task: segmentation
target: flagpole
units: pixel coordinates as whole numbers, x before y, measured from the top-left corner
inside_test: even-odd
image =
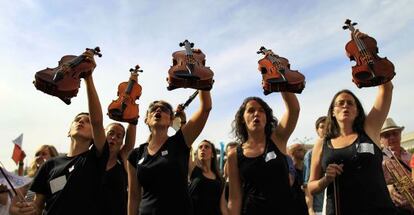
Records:
[[[21,201],[22,201],[26,202],[23,196],[18,194],[16,190],[10,181],[7,175],[4,171],[2,167],[0,165],[0,170],[1,172],[4,176],[9,185],[12,189],[12,190],[16,197],[17,195],[20,200]]]

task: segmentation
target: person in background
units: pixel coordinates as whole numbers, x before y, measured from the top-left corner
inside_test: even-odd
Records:
[[[308,208],[308,213],[311,215],[322,215],[324,193],[323,191],[316,194],[312,195],[307,188],[307,186],[310,174],[311,161],[312,153],[313,149],[311,149],[306,152],[304,159],[304,166],[303,171],[304,181],[303,188],[305,193],[305,197]],[[321,116],[316,120],[315,125],[316,132],[319,138],[323,138],[324,136],[325,124],[326,120],[326,116]]]
[[[106,134],[106,138],[109,148],[109,158],[106,166],[106,170],[103,179],[103,192],[101,196],[103,198],[101,210],[102,215],[127,215],[128,184],[127,167],[127,158],[130,151],[134,148],[136,135],[136,125],[138,118],[136,121],[128,124],[126,132],[123,125],[115,122],[108,125],[105,130]],[[125,144],[123,144],[124,140],[125,136]]]
[[[304,215],[308,215],[308,208],[306,204],[305,195],[303,188],[302,190],[303,182],[303,177],[304,157],[306,150],[303,144],[300,144],[297,143],[290,145],[288,150],[288,154],[293,160],[293,164],[296,173],[294,177],[294,181],[292,187],[292,189],[294,197],[295,206],[298,210],[298,214]]]
[[[217,154],[213,143],[207,140],[203,140],[199,145],[196,151],[195,159],[190,159],[189,166],[189,173],[190,179],[189,192],[192,202],[195,215],[228,215],[227,207],[227,203],[224,196],[224,182],[219,171],[217,160]]]
[[[400,163],[401,167],[405,169],[399,172],[405,171],[411,173],[410,162],[411,158],[411,154],[401,147],[401,133],[405,126],[398,126],[392,118],[387,118],[384,123],[381,129],[380,138],[380,142],[383,147],[383,160],[382,164],[385,179],[389,193],[393,202],[397,209],[397,215],[409,215],[414,214],[414,208],[410,206],[408,199],[397,190],[395,185],[396,181],[392,176],[393,173],[389,171],[397,171],[399,170],[393,168],[389,169],[385,166],[387,162],[394,162],[394,166],[400,166],[394,159],[394,156]],[[397,172],[395,175],[399,175]]]
[[[27,171],[27,175],[30,177],[34,177],[36,174],[40,166],[45,162],[51,158],[55,157],[59,155],[57,150],[56,149],[53,145],[42,145],[36,150],[34,159],[31,163]]]

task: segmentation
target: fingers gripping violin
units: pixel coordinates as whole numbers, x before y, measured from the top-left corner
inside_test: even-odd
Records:
[[[169,85],[167,88],[169,90],[173,90],[177,88],[190,88],[202,90],[210,90],[212,87],[214,81],[213,78],[214,73],[212,72],[210,68],[205,66],[205,54],[199,49],[193,49],[195,43],[190,43],[187,39],[186,41],[179,43],[180,47],[185,47],[185,50],[177,51],[173,53],[173,67],[172,65],[168,72],[170,76],[166,79]]]
[[[360,37],[361,33],[353,27],[358,23],[351,23],[351,20],[347,19],[343,28],[344,30],[349,29],[351,32],[351,38],[353,39],[346,44],[345,49],[350,59],[356,61],[356,65],[352,67],[352,71],[353,81],[359,88],[375,86],[383,84],[393,79],[395,75],[393,63],[386,58],[387,57],[382,58],[378,56],[378,49],[376,40],[374,38],[364,35]]]
[[[136,124],[139,116],[139,106],[134,102],[141,96],[142,92],[142,87],[138,83],[138,72],[144,72],[141,70],[139,70],[139,64],[134,69],[130,69],[131,74],[128,82],[123,82],[119,84],[118,89],[118,99],[113,101],[108,107],[108,115],[111,119],[122,122],[126,122]]]
[[[301,93],[305,86],[305,77],[301,73],[296,70],[291,70],[290,65],[288,59],[279,56],[273,53],[272,50],[269,50],[262,46],[256,53],[266,55],[258,61],[259,65],[258,70],[261,72],[263,80],[262,81],[262,85],[264,90],[264,94],[267,95],[273,92],[284,92]]]
[[[77,96],[78,90],[80,87],[80,78],[90,76],[96,66],[94,55],[102,56],[99,47],[94,48],[96,49],[91,49],[87,48],[85,52],[81,56],[67,55],[63,56],[59,62],[58,67],[54,68],[47,68],[43,70],[39,71],[35,74],[35,79],[34,84],[37,89],[47,94],[58,97],[65,103],[69,105],[71,103],[70,98]]]

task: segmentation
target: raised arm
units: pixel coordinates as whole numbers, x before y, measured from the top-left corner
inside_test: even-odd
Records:
[[[286,147],[288,139],[294,130],[296,126],[298,119],[300,110],[300,106],[297,98],[294,93],[282,92],[281,94],[286,107],[286,111],[281,118],[275,130],[272,135],[272,138],[277,145],[279,149],[285,154],[287,153]]]
[[[136,125],[134,124],[129,123],[126,130],[125,143],[123,146],[122,144],[119,154],[125,165],[126,165],[128,156],[131,150],[134,148],[136,140]],[[128,169],[126,166],[126,170]]]
[[[128,162],[127,161],[128,173],[128,186],[129,184],[128,191],[128,206],[127,204],[128,215],[135,215],[139,214],[139,206],[142,198],[141,195],[141,186],[138,180],[136,168]]]
[[[204,127],[210,112],[212,108],[212,103],[211,98],[210,91],[200,91],[199,95],[200,101],[200,108],[194,113],[186,124],[181,127],[187,146],[190,147],[194,141],[199,135]]]
[[[240,215],[241,211],[242,198],[241,183],[237,160],[237,150],[232,150],[229,154],[228,160],[229,180],[229,193],[228,210],[230,215]]]
[[[93,134],[94,144],[96,148],[99,153],[102,153],[106,138],[105,131],[103,125],[103,117],[101,105],[95,87],[93,80],[92,75],[88,75],[90,76],[85,77],[86,89],[87,89],[88,103],[90,118],[93,131]]]
[[[369,137],[380,147],[380,139],[379,141],[380,134],[380,130],[388,114],[391,105],[392,97],[393,85],[391,81],[379,86],[377,96],[375,100],[374,104],[371,110],[368,114],[366,118],[364,128]]]

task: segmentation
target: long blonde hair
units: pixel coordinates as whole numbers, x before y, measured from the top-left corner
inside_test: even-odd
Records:
[[[56,149],[53,145],[43,145],[36,151],[35,156],[35,158],[31,163],[27,171],[27,175],[30,177],[34,177],[36,174],[40,166],[38,165],[36,161],[36,157],[39,156],[40,152],[41,152],[46,149],[48,149],[49,153],[51,158],[54,157],[58,156],[58,153]]]

